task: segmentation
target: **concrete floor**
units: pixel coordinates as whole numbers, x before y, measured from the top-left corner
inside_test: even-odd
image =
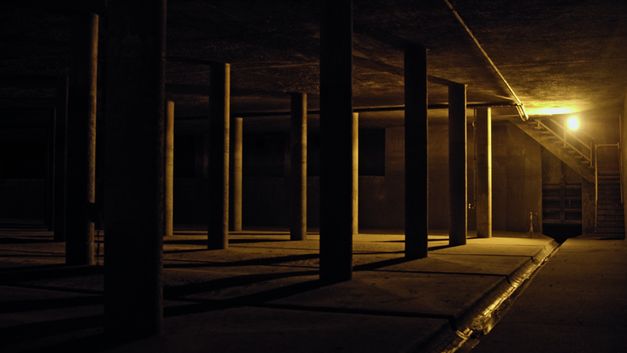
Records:
[[[490,334],[482,338],[473,352],[481,353],[504,352],[566,352],[570,353],[599,352],[627,352],[627,243],[623,240],[609,240],[589,239],[585,238],[568,239],[525,289],[503,319]]]
[[[16,229],[0,231],[0,331],[4,339],[0,341],[1,352],[36,351],[195,352],[401,352],[424,351],[445,347],[456,337],[455,331],[473,327],[482,312],[523,279],[550,254],[556,245],[551,239],[541,236],[529,239],[526,234],[505,234],[489,239],[471,239],[466,247],[448,247],[445,235],[430,236],[430,256],[426,259],[407,261],[403,258],[402,235],[362,234],[354,239],[354,280],[326,286],[318,281],[318,238],[315,234],[307,241],[289,242],[287,233],[268,231],[241,232],[233,234],[229,250],[204,251],[204,237],[200,231],[180,231],[164,244],[165,315],[163,336],[114,347],[106,344],[101,337],[103,281],[101,268],[67,268],[63,266],[63,244],[50,242],[48,232]]]

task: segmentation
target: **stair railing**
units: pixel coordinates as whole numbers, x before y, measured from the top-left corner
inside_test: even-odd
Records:
[[[598,149],[599,145],[595,145],[594,174],[594,228],[595,234],[598,230],[598,201],[599,195],[598,184]]]
[[[599,148],[617,148],[619,152],[619,172],[622,173],[621,165],[622,161],[620,155],[620,143],[615,143],[613,144],[595,144],[594,147],[594,185],[595,195],[594,199],[595,207],[595,219],[594,223],[595,231],[596,233],[598,230],[598,211],[599,187],[598,156],[598,152]],[[620,187],[621,201],[622,203],[622,179],[619,182]]]
[[[545,129],[561,141],[565,147],[569,147],[584,158],[588,162],[590,167],[592,167],[594,162],[594,142],[590,138],[590,142],[586,141],[569,131],[565,126],[554,120],[550,119],[545,121],[550,121],[550,124],[558,128],[556,129],[551,127],[544,121],[538,119],[534,119],[538,127]],[[582,146],[584,148],[579,148],[569,141],[568,140],[569,137],[576,141],[578,145]]]
[[[620,188],[620,196],[621,204],[624,205],[623,184],[623,134],[622,125],[623,115],[619,113],[618,120],[619,141],[618,144],[619,166],[619,174],[620,178],[619,182]]]

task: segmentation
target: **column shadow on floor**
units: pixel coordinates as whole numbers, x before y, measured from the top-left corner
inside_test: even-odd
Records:
[[[5,270],[0,271],[0,284],[4,285],[9,284],[13,284],[26,281],[52,279],[59,278],[83,276],[98,274],[102,274],[104,270],[102,266],[70,266],[62,264],[55,265],[43,265]]]
[[[272,265],[285,262],[288,262],[317,259],[320,255],[316,254],[297,254],[295,255],[289,255],[265,258],[256,258],[244,260],[219,262],[205,261],[200,262],[173,264],[172,263],[164,264],[164,268],[191,268],[214,267],[225,267],[248,266],[255,266]]]

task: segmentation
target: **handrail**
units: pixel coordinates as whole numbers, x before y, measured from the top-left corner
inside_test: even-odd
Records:
[[[607,144],[595,144],[594,153],[594,166],[595,166],[594,170],[595,196],[595,232],[599,231],[598,230],[598,203],[599,193],[598,188],[599,184],[598,167],[598,148],[604,148],[613,147],[618,149],[619,153],[619,172],[621,176],[621,179],[619,180],[621,203],[623,202],[622,184],[622,169],[621,167],[622,163],[622,159],[620,155],[620,141],[619,143]]]
[[[594,201],[595,206],[594,209],[594,226],[595,234],[598,230],[598,198],[599,194],[598,187],[598,149],[599,145],[596,145],[594,151],[595,158],[594,159],[594,188],[595,192]]]
[[[591,143],[585,141],[565,127],[564,125],[557,121],[553,120],[551,120],[551,121],[565,131],[565,133],[569,134],[571,136],[576,140],[586,147],[586,148],[591,149]]]
[[[620,181],[619,179],[621,204],[624,204],[623,187],[623,153],[622,148],[623,144],[622,137],[623,139],[622,124],[623,115],[619,114],[618,120],[619,132],[618,152],[619,156],[619,173]]]
[[[567,141],[561,136],[556,132],[540,120],[536,120],[538,126],[541,126],[551,133],[559,139],[563,141],[564,144],[570,147],[576,152],[589,162],[591,162],[591,158],[582,152],[576,147]]]

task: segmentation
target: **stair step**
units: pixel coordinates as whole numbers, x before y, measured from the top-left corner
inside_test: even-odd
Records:
[[[597,214],[599,219],[615,220],[620,219],[621,221],[624,217],[625,216],[621,213],[622,214],[606,214],[600,213],[602,214]]]
[[[600,209],[622,209],[619,199],[613,200],[606,199],[602,200],[600,199],[598,203]]]
[[[598,228],[609,228],[613,229],[620,228],[624,228],[624,223],[620,223],[616,222],[617,223],[598,223]]]
[[[608,201],[602,202],[600,201],[598,204],[598,209],[601,210],[605,210],[609,211],[613,210],[617,210],[617,212],[622,212],[622,208],[619,202],[606,202]]]
[[[623,234],[625,233],[624,229],[602,229],[598,228],[597,231],[597,233],[610,234]]]
[[[597,221],[598,224],[611,225],[622,225],[624,224],[624,220],[622,219],[603,219],[599,218]]]
[[[596,217],[598,217],[597,221],[600,223],[624,223],[624,218],[619,217],[613,218],[609,218],[598,216]]]
[[[597,210],[597,217],[602,218],[600,217],[605,217],[613,219],[618,219],[616,218],[623,217],[624,219],[624,216],[622,216],[622,213],[613,213],[603,212],[599,210],[598,212]]]
[[[605,232],[611,232],[620,233],[624,232],[624,228],[623,225],[608,225],[598,224],[597,226],[597,230]]]
[[[514,120],[513,124],[559,159],[571,168],[585,180],[588,182],[594,182],[594,170],[585,156],[581,156],[576,149],[565,146],[559,136],[555,136],[551,131],[541,126],[537,125],[538,121],[524,122]]]
[[[624,231],[624,225],[614,226],[604,226],[601,224],[600,223],[597,227],[597,229],[605,231]]]
[[[619,215],[623,214],[623,210],[622,209],[614,208],[599,207],[596,212],[600,215]]]
[[[598,179],[602,182],[609,182],[613,181],[617,182],[621,179],[620,178],[619,176],[608,176],[598,175]]]
[[[622,213],[618,214],[608,214],[600,213],[596,214],[598,215],[599,219],[615,220],[619,219],[621,220],[625,217],[624,216]]]

